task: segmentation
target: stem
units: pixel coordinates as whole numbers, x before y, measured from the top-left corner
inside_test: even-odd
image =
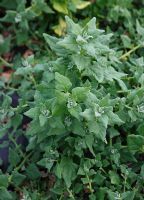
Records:
[[[130,80],[135,78],[133,77],[123,77],[120,79],[125,80]]]
[[[128,147],[123,145],[121,147],[122,149],[126,149]]]
[[[70,191],[67,187],[68,194],[69,192],[69,197],[70,197],[74,200],[75,200],[75,198],[72,193],[71,190]]]
[[[7,61],[0,56],[0,61],[5,65],[9,67],[12,67],[14,65],[7,62]]]
[[[109,141],[110,148],[110,150],[113,154],[112,150],[113,146],[112,138],[110,138],[110,143]],[[113,163],[111,156],[110,155],[110,160],[111,165],[112,167]]]
[[[140,43],[139,45],[138,45],[134,47],[126,53],[124,54],[118,59],[123,60],[127,57],[130,56],[131,52],[132,53],[141,47]]]
[[[24,108],[28,107],[28,104],[24,104],[24,105],[19,106],[21,105],[16,106],[18,107],[12,108],[11,108],[13,111],[18,112],[20,112],[18,111],[22,109],[20,108]]]
[[[102,167],[98,168],[104,173],[107,174],[107,173]]]
[[[16,91],[18,90],[18,88],[14,88],[9,86],[7,86],[6,85],[5,90],[9,90]]]
[[[129,91],[130,90],[122,91],[124,90],[120,90],[116,92],[119,93],[128,93]]]
[[[126,190],[126,186],[127,178],[125,175],[124,180],[124,191],[123,192],[127,191]]]
[[[110,138],[110,147],[112,150],[112,138]]]
[[[133,109],[133,108],[127,105],[125,105],[125,107],[131,110]]]
[[[33,152],[31,152],[27,155],[26,155],[22,162],[12,171],[18,172],[22,167],[30,156],[31,156]],[[13,178],[12,174],[11,174],[8,179],[9,183],[10,185],[12,181],[12,176]]]
[[[88,179],[89,187],[90,192],[93,193],[94,191],[92,187],[91,181],[88,175],[87,174],[86,172],[86,178]]]
[[[17,171],[19,171],[23,165],[24,165],[27,160],[32,154],[34,152],[31,152],[27,155],[26,155],[22,162],[14,169]]]
[[[31,74],[29,77],[32,82],[36,88],[37,85],[36,81],[33,75]]]
[[[63,196],[63,194],[62,194],[59,199],[60,200],[62,200]]]
[[[16,148],[19,152],[24,159],[25,154],[24,156],[24,154],[17,143],[16,143],[15,139],[14,139],[11,137],[8,138],[12,141]]]

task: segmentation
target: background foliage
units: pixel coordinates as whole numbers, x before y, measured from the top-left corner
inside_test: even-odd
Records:
[[[34,0],[30,1],[20,0],[1,0],[0,5],[0,62],[1,66],[0,71],[0,155],[1,159],[0,184],[0,199],[25,199],[29,200],[64,199],[116,200],[143,200],[144,186],[144,98],[144,61],[143,57],[144,47],[144,1],[128,0],[99,0],[95,1],[65,0],[58,1]]]

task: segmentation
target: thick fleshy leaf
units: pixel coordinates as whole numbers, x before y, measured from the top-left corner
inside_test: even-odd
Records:
[[[71,88],[72,84],[70,80],[66,77],[62,75],[57,72],[55,74],[56,86],[55,86],[58,91],[61,91],[64,92],[62,91],[66,92]]]
[[[129,135],[127,139],[128,144],[128,148],[133,152],[144,152],[144,137],[140,135]]]
[[[81,28],[80,26],[72,21],[72,19],[70,19],[67,15],[65,18],[67,26],[67,32],[70,33],[71,33],[75,35],[81,34],[82,29]]]

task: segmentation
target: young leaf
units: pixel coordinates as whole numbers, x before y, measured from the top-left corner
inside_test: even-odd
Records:
[[[72,83],[71,82],[67,77],[62,75],[57,72],[55,73],[56,87],[55,85],[56,89],[56,90],[64,92],[68,92],[68,90],[72,87]]]
[[[73,33],[71,34],[77,35],[81,34],[82,29],[81,28],[78,24],[76,24],[71,20],[73,19],[70,19],[67,15],[65,18],[67,26],[67,32],[69,33]]]
[[[7,188],[9,183],[8,180],[8,176],[6,175],[0,175],[0,187],[4,187]]]
[[[72,96],[75,100],[75,101],[79,102],[83,102],[86,98],[88,94],[89,90],[89,88],[81,87],[75,87],[77,88],[73,88],[72,91]]]
[[[120,179],[118,175],[115,171],[109,171],[110,179],[111,179],[111,183],[115,185],[119,185],[120,183]]]
[[[93,155],[95,158],[95,154],[93,149],[94,139],[93,135],[91,133],[90,135],[86,135],[85,140],[86,144],[90,151]]]
[[[70,188],[72,181],[75,177],[75,172],[76,174],[75,169],[76,171],[76,166],[70,158],[65,157],[63,158],[62,159],[60,163],[60,166],[59,166],[62,172],[61,173],[63,178],[65,182],[67,187]]]
[[[9,200],[13,200],[13,198],[11,194],[5,187],[1,187],[0,190],[0,200],[5,200],[3,199]]]
[[[140,135],[129,135],[127,139],[128,144],[128,148],[131,149],[129,150],[135,153],[136,152],[143,152],[144,150],[144,137]]]

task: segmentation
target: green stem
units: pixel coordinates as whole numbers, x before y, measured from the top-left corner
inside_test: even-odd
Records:
[[[72,193],[71,190],[70,191],[67,187],[68,194],[69,192],[69,197],[70,197],[74,200],[75,200],[75,198]]]
[[[129,56],[130,56],[131,52],[132,53],[141,47],[140,43],[139,45],[138,45],[134,47],[126,53],[122,55],[122,56],[118,59],[123,60]]]
[[[113,149],[112,150],[113,146],[113,142],[111,137],[110,139],[110,143],[109,141],[110,149],[111,152]],[[113,164],[113,162],[110,155],[110,159],[111,167]]]
[[[121,149],[126,149],[128,147],[123,145],[122,144]]]
[[[107,173],[102,167],[98,168],[104,173],[107,174]]]
[[[88,179],[89,187],[90,192],[93,193],[94,191],[92,187],[91,181],[88,175],[87,174],[86,172],[86,178]]]
[[[11,108],[14,112],[18,112],[21,111],[22,108],[24,108],[28,107],[28,104],[24,104],[24,105],[19,106],[21,105],[16,106],[18,107],[12,108]]]
[[[12,141],[16,148],[24,159],[25,155],[24,154],[22,151],[19,146],[16,142],[15,139],[14,139],[11,137],[8,138]]]
[[[13,171],[18,172],[20,170],[27,160],[28,158],[29,160],[29,158],[32,154],[34,152],[31,152],[27,155],[26,155],[22,161]],[[8,179],[9,180],[9,184],[11,184],[13,175],[11,174]]]
[[[9,67],[12,67],[14,65],[7,62],[7,61],[0,56],[0,61],[5,65]]]
[[[127,177],[125,175],[124,180],[124,191],[123,192],[127,191],[126,190]]]
[[[6,85],[5,90],[9,90],[16,91],[18,90],[18,88],[14,88],[9,86],[7,86]]]
[[[122,91],[124,90],[120,90],[116,92],[119,93],[128,93],[130,91],[128,90]]]
[[[22,162],[14,169],[17,171],[19,171],[25,163],[30,156],[31,156],[33,152],[30,152],[30,153],[26,155]]]
[[[63,196],[63,194],[62,194],[59,199],[60,200],[62,200]]]
[[[131,80],[135,78],[133,77],[123,77],[120,79],[125,80]]]
[[[36,88],[37,85],[36,81],[33,75],[31,74],[29,77],[32,82]]]
[[[112,150],[112,138],[110,138],[110,147]]]
[[[133,108],[127,105],[125,105],[125,107],[131,110],[133,110]]]

